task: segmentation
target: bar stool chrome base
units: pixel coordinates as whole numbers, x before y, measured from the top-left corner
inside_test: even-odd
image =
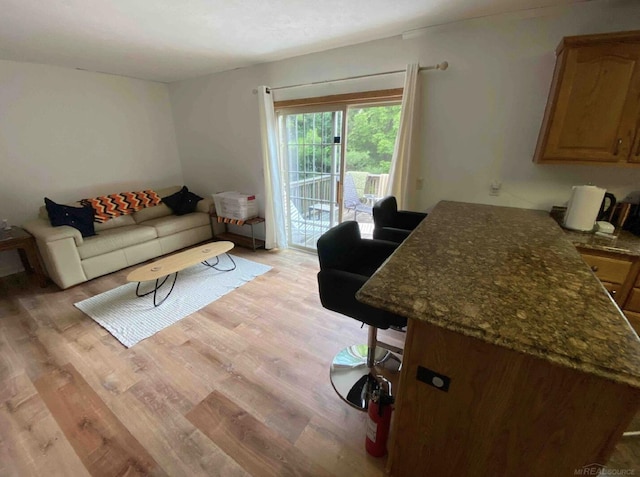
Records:
[[[373,347],[374,353],[370,356],[368,345],[353,345],[343,349],[335,356],[330,369],[331,382],[338,395],[350,405],[362,411],[366,411],[372,391],[380,387],[386,376],[390,376],[399,373],[401,366],[401,360],[392,352],[379,346]],[[373,357],[373,366],[367,363]]]

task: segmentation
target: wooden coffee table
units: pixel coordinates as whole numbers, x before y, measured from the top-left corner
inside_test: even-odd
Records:
[[[179,272],[198,263],[202,264],[220,271],[231,271],[235,269],[236,265],[232,258],[227,252],[233,248],[234,244],[228,241],[221,241],[206,244],[183,251],[137,268],[128,274],[127,281],[132,282],[138,282],[136,289],[136,296],[143,297],[153,293],[153,302],[156,307],[163,303],[172,292],[176,282],[178,273]],[[166,296],[157,303],[157,292],[167,281],[172,274],[173,276],[173,281],[170,289]],[[219,261],[219,256],[225,253],[233,265],[233,268],[223,269],[217,268]],[[140,283],[155,280],[155,285],[153,290],[143,293],[140,292]],[[209,263],[213,258],[217,259],[215,263]]]

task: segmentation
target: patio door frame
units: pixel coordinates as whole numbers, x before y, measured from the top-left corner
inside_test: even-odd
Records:
[[[334,170],[336,165],[335,151],[333,159],[330,173],[332,180],[329,213],[329,228],[340,223],[342,219],[342,206],[341,208],[343,190],[342,186],[345,168],[346,120],[347,104],[321,104],[319,105],[307,105],[282,108],[275,107],[276,117],[279,131],[278,138],[281,139],[281,128],[288,115],[335,112],[343,115],[339,132],[335,130],[335,117],[333,134],[336,138],[336,131],[340,137],[339,152],[338,170]],[[290,196],[290,176],[288,152],[285,144],[280,144],[283,175],[284,179],[283,184],[285,196]],[[307,247],[294,243],[291,238],[291,220],[290,199],[284,204],[287,211],[287,218],[288,242],[291,247],[307,250],[315,250],[315,248]],[[306,214],[307,210],[298,212]],[[337,215],[333,215],[335,210]]]
[[[349,107],[402,101],[403,88],[390,89],[307,98],[274,102],[274,108],[276,115],[278,127],[280,129],[282,118],[288,114],[298,114],[319,112],[342,111],[342,125],[340,135],[340,161],[336,184],[336,191],[332,198],[335,202],[338,210],[336,224],[342,222],[343,207],[342,206],[344,189],[343,187],[346,168],[346,157],[347,111]],[[286,154],[281,154],[281,160],[283,175],[286,179],[282,185],[289,190],[289,177],[288,162]],[[290,239],[291,229],[291,215],[290,206],[285,202],[285,208],[288,212],[286,218]],[[297,246],[290,242],[291,247],[311,251],[316,249]],[[282,148],[282,143],[278,146]],[[331,219],[333,224],[333,215]]]

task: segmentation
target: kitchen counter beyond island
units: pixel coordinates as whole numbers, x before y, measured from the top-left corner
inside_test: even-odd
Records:
[[[570,238],[545,211],[530,210],[444,201],[439,203],[411,235],[358,292],[357,297],[363,303],[534,357],[562,366],[640,389],[640,341],[628,322],[579,255]]]
[[[637,236],[626,230],[617,230],[617,233],[611,236],[606,235],[604,236],[598,235],[592,232],[582,232],[574,231],[563,228],[563,230],[571,242],[576,246],[586,249],[624,255],[634,257],[640,257],[640,237]],[[553,206],[549,214],[561,226],[566,211],[566,207]]]
[[[586,233],[567,230],[563,229],[568,239],[576,246],[592,250],[615,253],[625,255],[636,257],[640,257],[640,238],[628,231],[620,231],[618,235],[612,238],[604,237],[591,233]]]

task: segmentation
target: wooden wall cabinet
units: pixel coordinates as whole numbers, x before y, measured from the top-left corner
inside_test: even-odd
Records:
[[[534,158],[535,163],[613,164],[629,166],[640,165],[640,31],[565,37],[556,50],[557,59],[548,100]]]

